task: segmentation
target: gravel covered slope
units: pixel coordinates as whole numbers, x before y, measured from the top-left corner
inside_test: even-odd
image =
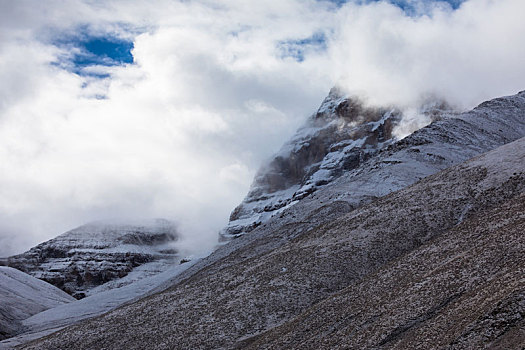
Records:
[[[385,266],[359,283],[351,286],[311,308],[289,323],[238,344],[238,348],[247,349],[484,349],[523,349],[525,345],[525,277],[525,193],[491,210],[475,213],[463,222],[430,242]]]
[[[376,200],[328,223],[298,232],[292,226],[259,236],[247,235],[232,242],[236,249],[223,248],[222,256],[205,260],[206,267],[188,274],[169,289],[113,311],[100,317],[73,326],[23,347],[37,349],[111,349],[116,348],[187,349],[232,348],[242,341],[284,323],[345,288],[358,286],[398,259],[454,232],[479,218],[498,215],[497,209],[515,199],[519,202],[525,192],[525,138],[473,160],[426,178],[414,185]],[[471,282],[472,290],[459,290],[449,301],[439,299],[439,287],[431,288],[427,295],[423,286],[406,283],[417,292],[421,290],[421,298],[412,300],[405,316],[394,315],[391,323],[387,317],[384,336],[392,335],[385,344],[403,339],[398,333],[407,334],[413,315],[417,316],[414,322],[427,319],[423,310],[441,310],[471,293],[476,295],[475,283],[482,283],[478,278]],[[510,275],[500,281],[521,281],[510,276],[519,272],[521,260],[513,257],[508,269]],[[514,305],[514,300],[520,300],[519,294],[494,294],[494,299]],[[445,273],[438,276],[437,283],[454,285],[457,276]],[[418,265],[404,266],[412,274],[427,274]],[[450,256],[441,253],[436,264],[448,264]],[[521,241],[517,239],[513,246],[519,250]],[[465,331],[465,338],[457,338],[469,342],[469,333]],[[382,293],[396,293],[385,288]],[[326,206],[338,206],[337,201]],[[379,311],[389,312],[378,305]],[[323,215],[322,207],[316,215]],[[253,236],[242,243],[244,237]],[[472,329],[478,327],[472,322]]]

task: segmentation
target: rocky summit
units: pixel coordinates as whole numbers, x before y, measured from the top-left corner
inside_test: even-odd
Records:
[[[339,89],[334,87],[318,109],[297,132],[291,140],[287,142],[272,160],[260,168],[245,199],[231,214],[229,224],[221,233],[224,239],[230,238],[249,232],[269,219],[352,170],[358,168],[367,160],[373,157],[380,151],[396,141],[396,129],[401,129],[404,119],[403,111],[396,107],[368,107],[360,98],[347,96]],[[430,100],[421,104],[418,111],[420,118],[429,122],[446,114],[453,114],[452,109],[444,101]]]

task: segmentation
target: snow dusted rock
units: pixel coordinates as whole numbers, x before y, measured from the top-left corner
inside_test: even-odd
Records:
[[[17,333],[21,327],[21,321],[40,312],[76,300],[69,295],[48,283],[35,278],[21,271],[8,267],[0,266],[0,340],[7,338]]]
[[[7,258],[7,265],[18,269],[54,285],[79,299],[96,292],[122,286],[142,278],[162,272],[179,258],[175,246],[178,235],[174,223],[161,219],[133,224],[118,224],[103,222],[87,224],[67,232],[53,239],[38,245],[25,253]]]
[[[385,141],[378,149],[364,148],[368,156],[355,168],[332,167],[334,176],[326,184],[314,183],[315,191],[280,208],[266,212],[247,211],[247,223],[267,212],[267,219],[250,233],[221,246],[218,250],[179,273],[167,276],[158,292],[135,302],[26,346],[37,349],[84,348],[200,348],[263,347],[267,344],[291,348],[304,341],[309,328],[275,328],[297,317],[306,320],[306,326],[316,324],[308,315],[319,315],[324,333],[340,326],[331,322],[331,307],[326,314],[317,309],[307,312],[313,306],[341,291],[346,296],[359,295],[359,301],[392,290],[401,308],[396,309],[394,302],[383,307],[380,301],[388,301],[387,296],[378,297],[377,309],[356,306],[356,312],[366,316],[349,334],[373,321],[378,333],[367,338],[375,345],[410,341],[414,330],[425,329],[419,339],[434,336],[428,332],[441,318],[459,332],[452,331],[442,338],[450,344],[471,344],[498,330],[491,326],[501,318],[513,324],[522,324],[520,284],[518,267],[523,265],[518,254],[523,244],[515,233],[523,230],[518,215],[508,222],[518,228],[509,236],[498,230],[506,224],[505,218],[509,213],[524,212],[516,205],[523,202],[523,140],[464,165],[456,166],[434,176],[430,175],[525,135],[525,93],[497,99],[482,104],[470,112],[457,115],[438,114],[435,122],[400,141]],[[136,289],[137,283],[93,295],[78,302],[47,310],[24,321],[29,332],[51,331],[49,327],[60,327],[113,308],[148,290],[149,282]],[[264,186],[304,186],[320,168],[310,175],[295,175],[294,181],[279,179],[290,167],[285,164],[280,169],[287,170],[273,179],[261,181]],[[457,287],[458,291],[448,305],[460,305],[451,313],[463,313],[467,326],[456,323],[457,319],[435,311],[448,298],[447,291]],[[473,226],[491,229],[480,250],[450,240],[463,238],[474,245]],[[447,257],[452,248],[456,257],[469,256],[473,263],[457,269]],[[391,268],[391,263],[415,251],[415,264],[403,264],[408,269]],[[445,239],[421,259],[416,259],[419,248],[441,237]],[[373,279],[379,283],[393,274],[399,274],[382,290],[373,289],[377,282],[360,284]],[[429,297],[424,278],[432,277],[434,272],[441,272]],[[475,305],[481,305],[478,314],[468,314],[469,299],[463,296],[474,295]],[[387,326],[375,315],[386,308],[392,311]],[[327,116],[345,100],[325,101]],[[496,293],[481,282],[492,280],[505,287]],[[520,333],[506,332],[505,341],[512,345]],[[254,202],[266,206],[278,197],[263,197]],[[344,303],[335,305],[336,311],[342,311],[353,299],[345,299]],[[311,343],[322,349],[323,333]],[[493,218],[494,227],[489,227],[490,220],[474,224],[476,219]],[[291,341],[285,345],[278,343],[282,334]],[[33,334],[14,343],[19,344],[38,336]],[[313,149],[308,141],[299,149]],[[123,281],[126,277],[103,285],[98,288]],[[497,276],[499,269],[503,269],[510,274]],[[336,315],[337,320],[347,317],[344,312]],[[495,238],[501,236],[506,244],[500,244]],[[488,293],[495,297],[489,300],[482,297]],[[430,263],[433,256],[445,258]],[[398,117],[390,117],[394,127]],[[424,270],[412,270],[418,266],[425,266]],[[410,275],[424,280],[409,280]],[[379,271],[385,271],[383,276],[374,275]],[[415,293],[403,294],[404,288]],[[333,345],[341,342],[334,336]],[[467,227],[454,231],[454,226]],[[260,333],[262,338],[249,338]],[[402,304],[410,296],[412,302]],[[320,116],[320,131],[324,124]],[[357,286],[348,293],[345,289]]]
[[[357,98],[350,98],[341,93],[337,88],[333,88],[316,113],[309,118],[305,126],[298,130],[295,136],[283,146],[277,155],[259,170],[249,192],[244,200],[231,214],[229,224],[221,234],[225,238],[233,237],[249,232],[275,215],[332,182],[346,172],[359,167],[368,159],[376,155],[378,151],[393,143],[396,139],[394,132],[403,118],[402,112],[395,107],[383,108],[367,106]],[[432,101],[422,104],[418,114],[425,115],[429,122],[438,114],[451,109],[443,102]]]
[[[396,109],[387,110],[366,108],[357,102],[338,95],[333,89],[317,113],[307,122],[312,126],[299,130],[268,166],[263,167],[256,177],[249,193],[242,203],[232,213],[229,224],[222,233],[222,237],[235,237],[261,226],[260,230],[273,230],[293,222],[299,232],[306,225],[303,219],[322,204],[333,203],[334,215],[339,215],[387,194],[406,187],[427,176],[519,138],[525,135],[525,92],[485,102],[467,113],[453,113],[443,104],[424,104],[421,112],[435,122],[397,141],[392,131],[402,123],[403,117]],[[312,224],[318,224],[325,220],[322,216],[317,216],[320,220]]]
[[[315,305],[285,324],[241,342],[238,349],[283,349],[299,343],[302,349],[331,349],[335,348],[376,349],[521,349],[525,347],[525,254],[525,138],[522,138],[488,153],[429,177],[406,189],[392,194],[339,220],[328,227],[325,233],[314,239],[330,238],[334,232],[354,227],[351,222],[365,211],[372,210],[368,225],[361,225],[348,233],[348,239],[340,236],[332,242],[350,249],[372,249],[365,243],[381,240],[372,244],[396,247],[416,244],[415,249],[388,264],[384,264],[373,273]],[[390,213],[398,215],[393,225],[385,222],[382,233],[373,234],[373,228],[389,208],[379,207],[388,203],[397,204]],[[435,216],[432,206],[441,200],[452,204],[444,217]],[[422,207],[407,207],[400,199],[417,198]],[[418,230],[422,233],[416,242],[405,239]],[[418,222],[419,215],[435,217]],[[449,220],[457,224],[449,226],[438,224]],[[470,189],[462,196],[465,186]],[[375,258],[385,258],[383,253]]]

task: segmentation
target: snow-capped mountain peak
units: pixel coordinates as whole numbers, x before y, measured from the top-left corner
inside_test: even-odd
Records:
[[[383,149],[397,141],[406,134],[431,122],[446,113],[451,113],[451,107],[445,102],[434,98],[423,102],[416,112],[421,117],[416,124],[399,108],[394,106],[382,107],[369,106],[357,97],[350,97],[337,88],[333,88],[318,109],[272,159],[260,168],[245,199],[231,214],[229,225],[220,233],[223,238],[233,237],[249,232],[274,216],[338,178],[344,173],[355,169]]]

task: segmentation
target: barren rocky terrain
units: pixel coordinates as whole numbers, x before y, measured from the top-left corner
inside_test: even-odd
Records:
[[[312,131],[300,130],[270,164],[261,169],[248,196],[234,212],[223,237],[231,237],[210,255],[137,282],[127,276],[87,290],[94,294],[85,299],[42,312],[23,321],[25,331],[0,346],[33,349],[127,349],[340,348],[440,348],[520,348],[523,337],[523,242],[525,173],[525,91],[515,95],[487,101],[467,113],[435,112],[433,122],[399,141],[393,138],[393,129],[402,117],[388,110],[364,108],[345,97],[328,97],[314,117],[329,122]],[[330,130],[332,121],[343,124],[341,134],[323,144],[323,131]],[[291,177],[283,190],[273,188],[274,180],[283,185],[291,165],[300,176]],[[130,248],[129,244],[103,247],[104,255]],[[371,137],[372,147],[354,143]],[[140,245],[157,249],[157,245],[140,241]],[[353,163],[356,153],[367,155]],[[129,279],[130,284],[123,287],[117,284]],[[313,181],[326,175],[325,181]],[[101,291],[106,285],[113,290]],[[324,145],[317,155],[319,143]]]
[[[525,194],[524,190],[525,178],[522,167],[521,171],[514,173],[490,198],[498,198],[496,202],[472,206],[463,221],[442,233],[410,252],[387,264],[358,283],[351,285],[308,310],[288,323],[257,336],[247,339],[239,344],[239,348],[248,349],[290,348],[311,349],[377,349],[515,349],[522,349],[525,345],[525,236]],[[525,152],[525,140],[521,140],[521,149]],[[525,162],[523,155],[517,161]],[[481,181],[489,181],[490,175]]]

